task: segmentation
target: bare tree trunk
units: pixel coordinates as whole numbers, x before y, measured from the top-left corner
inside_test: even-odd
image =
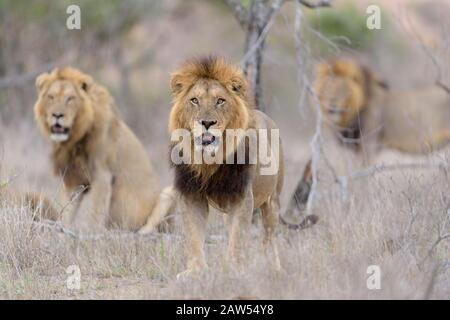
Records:
[[[244,72],[253,90],[255,103],[256,107],[265,112],[261,76],[261,69],[263,58],[263,53],[265,45],[265,38],[262,34],[268,21],[265,21],[267,8],[267,0],[253,0],[249,9],[249,19],[247,25],[247,30],[245,48],[245,52],[251,53],[245,61]]]
[[[287,0],[251,0],[250,5],[248,9],[243,6],[240,0],[224,0],[233,13],[243,29],[246,33],[245,54],[242,62],[245,74],[250,84],[254,94],[254,98],[256,106],[260,110],[265,111],[265,106],[263,96],[261,71],[265,46],[265,39],[276,15]],[[332,0],[319,0],[315,3],[308,0],[295,0],[299,3],[309,8],[328,7]]]

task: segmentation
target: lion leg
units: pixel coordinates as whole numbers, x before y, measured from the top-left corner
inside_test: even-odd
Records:
[[[208,204],[205,199],[194,201],[190,201],[182,197],[180,204],[180,209],[182,218],[184,235],[186,240],[185,245],[185,250],[187,258],[187,270],[177,275],[177,279],[193,274],[197,274],[202,270],[207,268],[203,246],[205,238],[208,218]]]
[[[139,234],[147,234],[155,231],[167,215],[169,213],[175,209],[176,205],[176,193],[173,187],[167,187],[162,190],[158,198],[158,200],[150,215],[147,220],[146,224],[139,230]],[[170,226],[167,228],[170,229]]]
[[[244,244],[246,242],[249,228],[250,228],[253,211],[253,194],[251,189],[244,198],[238,203],[227,209],[227,213],[230,217],[227,217],[229,236],[228,250],[227,253],[229,260],[233,263],[238,263],[242,261],[242,256]]]
[[[112,174],[107,170],[98,170],[96,173],[95,179],[90,186],[87,193],[83,194],[78,208],[73,216],[70,225],[74,230],[82,233],[102,230],[106,227],[106,223],[109,213],[112,191]]]
[[[274,234],[275,230],[278,225],[279,221],[279,207],[280,209],[279,196],[277,195],[272,195],[261,207],[261,209],[265,234],[264,235],[264,244],[266,252],[267,253],[271,252],[273,257],[271,260],[275,269],[276,270],[280,270],[281,266],[278,251],[278,249],[274,240]]]

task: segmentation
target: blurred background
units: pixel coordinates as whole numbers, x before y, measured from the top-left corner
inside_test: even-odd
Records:
[[[222,55],[239,64],[244,57],[246,34],[224,0],[176,0],[154,1],[148,0],[52,1],[46,0],[26,1],[0,0],[0,179],[17,175],[16,184],[34,188],[52,188],[56,190],[61,186],[46,178],[51,170],[48,163],[49,146],[42,138],[34,125],[32,108],[36,98],[34,79],[40,73],[56,66],[71,65],[88,73],[111,91],[126,122],[144,143],[164,186],[172,182],[167,157],[167,121],[170,105],[169,74],[188,57],[210,53]],[[284,200],[290,194],[309,155],[309,143],[314,129],[314,115],[305,98],[304,81],[311,81],[314,64],[318,61],[337,56],[354,56],[368,64],[395,89],[411,88],[434,84],[440,68],[444,83],[450,83],[446,77],[448,66],[448,28],[450,12],[450,0],[384,0],[370,1],[334,0],[329,8],[310,9],[301,5],[300,33],[296,33],[296,1],[286,1],[274,18],[266,39],[261,72],[264,103],[268,114],[277,121],[286,145],[286,163],[288,175],[285,187]],[[66,29],[67,6],[75,3],[81,7],[81,30]],[[381,10],[381,30],[369,30],[366,26],[368,4],[377,4]],[[240,1],[244,7],[249,6],[250,0]]]

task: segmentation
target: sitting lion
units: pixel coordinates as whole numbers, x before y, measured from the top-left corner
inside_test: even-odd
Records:
[[[38,99],[34,108],[36,120],[43,134],[52,142],[52,160],[55,173],[62,176],[67,193],[71,198],[70,203],[72,208],[69,215],[63,217],[63,222],[78,232],[90,232],[108,227],[116,227],[129,230],[138,230],[147,220],[147,228],[153,229],[161,222],[172,206],[172,189],[167,187],[160,195],[156,177],[143,145],[119,116],[112,98],[106,89],[93,81],[91,77],[76,69],[67,67],[62,69],[55,68],[51,73],[43,73],[36,80]]]
[[[382,148],[390,148],[412,154],[423,154],[439,149],[450,142],[450,95],[444,88],[437,86],[407,92],[389,90],[386,84],[379,80],[370,69],[354,61],[338,59],[318,66],[314,88],[318,101],[311,101],[314,107],[319,104],[326,132],[335,137],[341,145],[354,149],[359,154],[364,156],[364,162],[369,163]],[[297,208],[303,208],[308,197],[312,176],[309,162],[304,171],[303,178],[299,183],[289,205],[287,215]]]
[[[279,136],[271,136],[272,132],[279,133],[276,125],[268,116],[254,108],[248,93],[248,84],[240,69],[228,63],[222,58],[208,57],[188,61],[171,76],[171,84],[174,100],[169,119],[169,130],[172,136],[171,158],[175,171],[175,187],[181,196],[180,206],[186,238],[186,249],[188,258],[187,269],[182,275],[197,272],[206,267],[203,246],[205,236],[209,205],[227,214],[229,233],[228,256],[232,261],[239,261],[243,244],[243,238],[248,232],[254,207],[261,209],[265,233],[265,243],[271,245],[275,266],[279,269],[279,261],[275,245],[272,240],[274,232],[279,220],[279,198],[283,182],[283,157]],[[269,162],[262,163],[260,156],[255,153],[261,148],[273,155],[269,165],[275,170],[268,170]],[[254,133],[258,140],[267,142],[263,148],[259,142],[257,148],[253,148],[250,131]],[[183,143],[177,143],[173,137],[184,132],[189,134]],[[206,158],[216,156],[215,161],[208,162]],[[237,130],[244,134],[232,136]],[[196,155],[200,155],[200,161],[194,161]],[[177,156],[183,157],[185,161],[178,161]]]

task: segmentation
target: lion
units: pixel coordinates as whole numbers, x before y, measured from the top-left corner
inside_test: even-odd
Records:
[[[171,186],[159,192],[158,181],[143,145],[120,117],[113,100],[107,89],[97,83],[88,75],[75,68],[56,68],[49,73],[44,73],[37,77],[36,82],[38,97],[34,107],[35,118],[43,135],[50,140],[52,148],[51,158],[55,173],[62,177],[66,192],[70,197],[71,211],[63,217],[63,223],[74,230],[81,233],[95,232],[107,228],[116,228],[133,231],[137,230],[147,222],[147,228],[151,230],[157,227],[173,206],[172,190]]]
[[[315,83],[315,90],[327,128],[331,129],[344,145],[355,144],[360,150],[369,140],[375,140],[379,148],[392,148],[406,153],[421,154],[436,150],[444,146],[450,142],[450,96],[441,86],[435,86],[413,91],[399,91],[389,90],[388,86],[375,75],[371,70],[355,61],[339,59],[328,63],[320,64],[317,69],[317,75]]]
[[[317,100],[312,102],[313,107],[319,105],[325,129],[333,136],[347,149],[352,149],[364,157],[363,162],[368,164],[381,149],[393,149],[410,154],[425,154],[439,149],[450,143],[450,94],[442,87],[437,85],[418,90],[404,91],[390,90],[386,83],[380,79],[372,70],[356,61],[348,59],[337,59],[332,61],[318,65],[314,87]],[[296,208],[302,209],[308,197],[312,179],[310,160],[288,206],[288,214]]]
[[[273,132],[277,133],[278,129],[274,121],[265,114],[255,108],[248,92],[248,83],[241,70],[220,57],[205,57],[190,59],[171,75],[171,88],[174,98],[169,118],[169,131],[172,138],[180,132],[187,132],[189,137],[180,144],[175,138],[171,145],[171,159],[175,174],[174,186],[180,196],[179,203],[186,240],[187,270],[178,276],[183,276],[197,273],[207,267],[203,247],[207,225],[208,209],[211,206],[226,214],[226,221],[229,231],[227,255],[231,262],[242,262],[242,251],[254,208],[260,208],[265,231],[264,242],[273,254],[275,267],[279,269],[280,263],[276,247],[273,240],[275,229],[279,221],[280,198],[283,182],[283,153],[279,136],[272,136]],[[256,140],[267,142],[265,151],[273,155],[270,163],[276,170],[265,172],[261,159],[252,148],[251,132],[255,133]],[[176,155],[186,156],[186,154],[203,156],[203,161],[196,162],[189,158],[182,162],[175,161]],[[207,162],[206,157],[216,155],[215,161]],[[259,142],[257,149],[263,148]],[[242,133],[234,135],[238,131]]]

